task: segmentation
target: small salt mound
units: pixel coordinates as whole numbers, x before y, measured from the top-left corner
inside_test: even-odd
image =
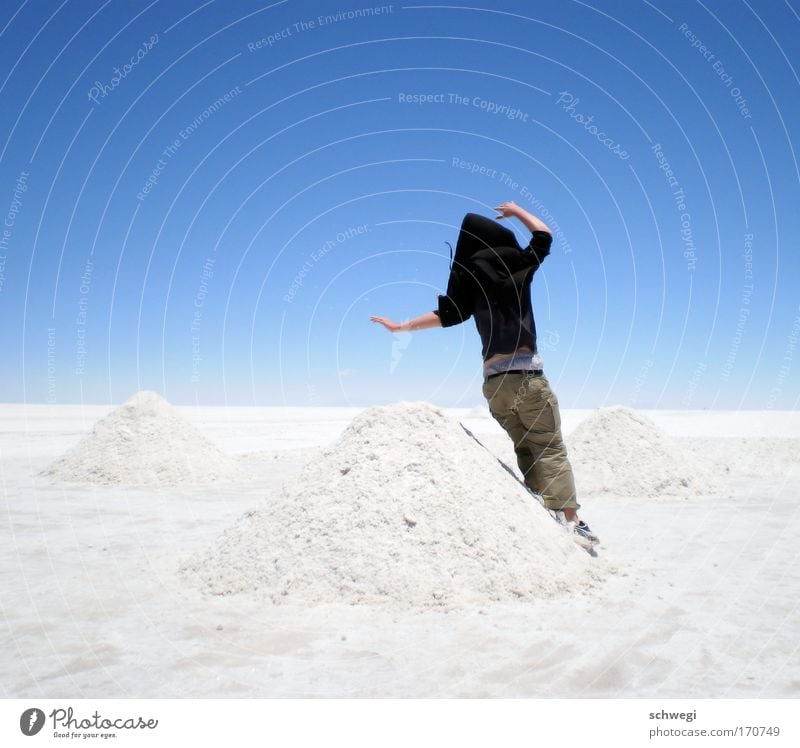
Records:
[[[485,405],[477,405],[467,412],[466,418],[490,418],[490,412],[487,406]]]
[[[55,480],[107,484],[128,484],[158,486],[209,481],[217,479],[238,477],[240,472],[237,462],[223,453],[156,392],[138,391],[127,401],[95,424],[91,431],[72,449],[41,472],[41,476]]]
[[[711,438],[683,437],[680,443],[688,450],[701,455],[715,465],[718,472],[740,478],[744,477],[783,481],[800,476],[800,439],[788,437],[721,437]]]
[[[653,422],[635,410],[620,406],[600,409],[581,423],[566,437],[566,441],[579,495],[609,493],[626,496],[705,495],[727,493],[727,487],[723,479],[717,475],[712,464],[684,449]]]
[[[262,508],[247,513],[210,550],[187,561],[182,570],[210,594],[257,593],[277,603],[313,604],[334,603],[381,605],[403,610],[433,607],[448,609],[470,604],[550,596],[563,591],[586,589],[608,571],[602,560],[590,558],[488,451],[438,408],[425,403],[403,403],[371,408],[357,415],[336,443],[306,465],[299,480],[285,483],[282,494]]]

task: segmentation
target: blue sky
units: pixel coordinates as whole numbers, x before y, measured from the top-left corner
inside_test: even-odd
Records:
[[[474,324],[394,336],[368,321],[372,313],[402,320],[433,309],[447,282],[449,255],[462,216],[512,199],[548,221],[555,233],[552,252],[535,276],[532,293],[541,354],[562,408],[619,404],[645,408],[796,408],[800,389],[800,299],[798,113],[800,4],[793,0],[702,2],[656,0],[501,2],[480,6],[311,2],[6,2],[0,10],[3,119],[0,123],[0,295],[3,401],[119,403],[141,388],[157,390],[175,404],[290,405],[362,405],[423,399],[448,407],[481,403],[481,346]],[[514,221],[521,243],[529,235]]]

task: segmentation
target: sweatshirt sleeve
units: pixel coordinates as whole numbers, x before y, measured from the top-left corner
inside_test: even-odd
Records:
[[[439,304],[437,309],[432,311],[440,318],[441,324],[444,328],[460,324],[467,320],[472,314],[471,304],[464,300],[460,302],[448,295],[439,295],[438,300]]]
[[[534,266],[537,267],[550,252],[550,248],[552,243],[552,233],[545,231],[533,231],[531,239],[527,247],[525,248],[524,253],[531,255],[535,260]]]

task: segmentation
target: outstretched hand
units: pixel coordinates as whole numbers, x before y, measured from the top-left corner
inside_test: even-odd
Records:
[[[518,215],[519,207],[514,201],[508,201],[494,208],[502,214],[494,217],[498,220],[510,217],[514,217]]]
[[[400,323],[397,323],[390,319],[386,317],[376,316],[371,316],[370,318],[372,322],[378,323],[382,325],[389,331],[394,333],[402,330],[402,327]]]

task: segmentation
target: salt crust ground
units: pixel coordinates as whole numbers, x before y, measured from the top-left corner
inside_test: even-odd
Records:
[[[273,605],[255,595],[209,596],[186,584],[176,570],[189,554],[205,550],[224,528],[299,477],[303,464],[339,437],[359,409],[179,408],[180,412],[228,454],[242,453],[243,478],[204,485],[154,488],[41,481],[33,476],[76,443],[111,409],[107,406],[0,405],[0,471],[3,521],[0,525],[0,568],[7,572],[0,590],[0,694],[26,698],[327,696],[418,697],[799,697],[800,653],[798,647],[800,579],[795,528],[800,520],[800,413],[651,411],[645,413],[685,450],[701,453],[729,477],[731,496],[626,497],[610,492],[584,500],[583,513],[603,538],[602,553],[622,570],[596,587],[546,598],[491,603],[451,612],[404,613],[366,605]],[[514,465],[508,441],[491,418],[466,419],[465,424],[498,456]],[[592,412],[562,411],[566,436]],[[467,411],[447,411],[464,420]]]
[[[309,462],[299,479],[286,484],[281,495],[243,517],[206,555],[191,560],[184,568],[187,578],[198,580],[205,590],[216,594],[259,593],[275,603],[345,603],[379,605],[406,611],[434,607],[446,610],[494,601],[540,598],[566,591],[589,588],[608,573],[608,564],[586,555],[494,456],[440,409],[425,403],[400,403],[391,406],[371,408],[357,415],[338,441]]]

